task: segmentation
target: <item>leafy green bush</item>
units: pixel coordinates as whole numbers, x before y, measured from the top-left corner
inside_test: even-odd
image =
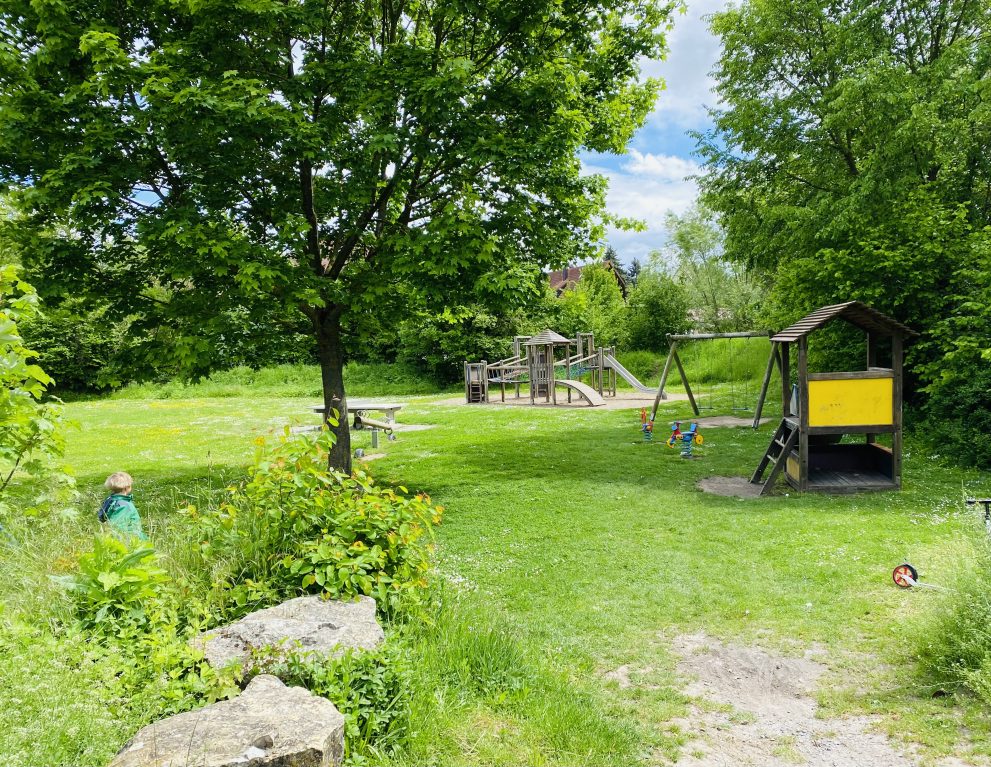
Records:
[[[688,296],[685,289],[666,274],[653,270],[645,270],[640,274],[636,285],[629,294],[624,346],[632,350],[644,350],[662,353],[668,350],[667,334],[684,332],[688,324]]]
[[[39,486],[47,486],[43,495],[46,501],[63,499],[57,491],[63,489],[72,494],[72,480],[57,463],[64,451],[64,419],[60,403],[42,400],[53,379],[39,366],[31,362],[37,353],[26,347],[19,333],[18,324],[37,315],[37,297],[33,288],[21,280],[14,265],[0,266],[0,517],[4,509],[2,494],[18,472],[36,481]]]
[[[933,451],[951,458],[960,465],[991,469],[991,399],[991,364],[974,361],[972,366],[963,370],[949,370],[953,361],[948,361],[945,376],[930,388],[930,396],[924,411],[925,424],[921,432]]]
[[[345,598],[361,594],[375,597],[381,610],[388,613],[417,604],[428,579],[429,549],[427,542],[432,525],[439,523],[442,509],[431,506],[427,495],[410,496],[404,488],[392,489],[378,486],[362,471],[349,476],[328,469],[327,456],[334,435],[326,430],[317,437],[284,435],[272,450],[260,449],[246,485],[231,489],[224,504],[201,515],[206,541],[202,552],[209,557],[215,552],[236,552],[229,565],[228,584],[236,602],[247,606],[254,600],[242,598],[247,588],[255,593],[259,602],[306,593],[320,593]]]
[[[251,674],[268,673],[276,675],[287,684],[301,686],[332,701],[345,718],[345,763],[352,765],[364,763],[367,758],[386,756],[401,747],[406,736],[409,712],[410,680],[405,658],[398,645],[389,642],[375,650],[356,651],[350,648],[340,657],[315,659],[297,654],[265,653],[256,654]]]
[[[110,535],[97,535],[94,540],[94,549],[80,557],[78,574],[59,577],[72,595],[78,617],[85,628],[99,630],[122,623],[145,627],[151,620],[150,603],[160,598],[163,585],[169,580],[166,572],[157,566],[155,550],[146,544],[131,549],[128,544]]]
[[[107,318],[104,307],[89,308],[79,299],[66,302],[56,308],[46,307],[44,314],[32,317],[23,327],[25,341],[37,354],[40,363],[54,379],[54,387],[59,393],[97,391],[119,385],[125,373],[121,368],[122,355],[133,342],[128,335],[126,322],[115,322]]]

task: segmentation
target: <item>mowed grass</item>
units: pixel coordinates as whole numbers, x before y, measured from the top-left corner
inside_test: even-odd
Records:
[[[928,755],[991,753],[987,712],[974,702],[954,695],[939,697],[914,673],[912,632],[937,590],[900,591],[890,582],[891,567],[908,558],[931,583],[945,582],[977,533],[961,498],[991,491],[988,476],[941,468],[909,443],[904,492],[840,497],[789,494],[755,501],[709,496],[695,489],[697,479],[711,475],[750,475],[772,429],[706,429],[703,456],[686,462],[661,442],[642,443],[637,411],[443,405],[424,397],[407,399],[400,421],[433,427],[379,443],[385,457],[367,464],[374,477],[428,493],[447,510],[437,536],[439,568],[448,582],[446,607],[435,625],[412,631],[408,649],[418,672],[409,751],[399,760],[412,764],[627,764],[676,758],[685,736],[671,720],[688,712],[669,646],[674,635],[698,632],[794,654],[816,644],[826,649],[830,669],[819,696],[829,714],[874,712],[881,727],[899,739],[925,743]],[[70,440],[69,458],[84,493],[82,515],[6,567],[0,595],[12,613],[51,615],[59,595],[42,582],[47,569],[96,531],[95,508],[105,475],[122,468],[136,476],[135,497],[153,537],[167,553],[177,527],[187,522],[175,509],[221,491],[252,459],[255,437],[314,420],[307,398],[228,397],[223,399],[113,400],[73,403],[67,408],[80,427]],[[622,689],[604,674],[625,664],[636,686]],[[685,403],[666,403],[658,423],[689,415]],[[368,448],[369,434],[357,432],[353,445]]]

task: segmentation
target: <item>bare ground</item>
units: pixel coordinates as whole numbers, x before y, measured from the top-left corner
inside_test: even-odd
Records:
[[[819,660],[823,651],[812,649],[802,657],[783,657],[758,648],[726,644],[700,633],[676,638],[673,647],[681,658],[677,670],[690,680],[685,692],[699,701],[688,720],[677,722],[692,738],[677,763],[678,767],[782,767],[799,764],[811,767],[903,767],[920,763],[913,755],[899,750],[882,734],[872,731],[872,720],[866,716],[837,719],[817,719],[818,705],[812,696],[819,678],[827,669]],[[941,767],[966,767],[965,763],[955,759],[938,762]],[[614,673],[629,680],[629,670],[618,669]],[[720,704],[720,712],[705,704]]]
[[[697,483],[697,487],[707,493],[728,497],[755,498],[759,497],[762,488],[762,484],[752,484],[746,477],[732,477],[713,476],[700,479]]]
[[[605,405],[594,408],[598,410],[607,410],[645,408],[652,409],[655,396],[627,390],[620,390],[615,397],[605,396]],[[472,407],[488,407],[531,406],[528,394],[517,399],[508,391],[505,402],[500,402],[498,390],[489,393],[493,402],[467,404],[463,395],[436,401],[440,405],[462,405]],[[572,402],[568,404],[566,393],[558,390],[558,403],[556,407],[575,408],[588,408],[589,404],[576,393],[572,393]],[[666,402],[687,400],[687,394],[669,393]],[[531,405],[538,407],[555,407],[552,403],[547,403],[540,400]]]

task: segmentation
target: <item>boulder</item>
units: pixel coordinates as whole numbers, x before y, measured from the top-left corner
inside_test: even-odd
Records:
[[[124,747],[111,763],[109,767],[336,767],[341,763],[344,741],[344,718],[332,702],[298,687],[287,687],[273,675],[258,675],[237,698],[169,717],[142,728]]]
[[[332,657],[341,655],[347,648],[374,649],[384,640],[384,633],[376,618],[376,604],[374,599],[363,595],[356,601],[327,600],[318,596],[295,598],[279,605],[254,612],[233,623],[205,633],[195,641],[201,647],[208,662],[217,669],[236,662],[247,666],[252,650],[269,647],[284,651],[316,656]]]

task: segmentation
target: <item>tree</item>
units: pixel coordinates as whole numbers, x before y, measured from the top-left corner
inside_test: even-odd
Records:
[[[686,291],[668,273],[656,268],[642,270],[636,284],[629,296],[624,346],[634,350],[662,352],[667,349],[667,335],[687,331],[689,324],[688,316],[689,300]]]
[[[614,345],[620,342],[625,333],[626,306],[615,275],[609,267],[601,263],[593,263],[583,267],[578,284],[573,289],[565,291],[558,300],[558,330],[565,335],[573,337],[580,332],[592,332],[598,344],[604,346]]]
[[[46,294],[87,291],[105,296],[120,315],[136,315],[135,330],[161,339],[160,352],[191,368],[208,369],[217,317],[240,306],[254,315],[302,311],[316,341],[327,413],[341,411],[332,465],[351,468],[343,372],[345,327],[406,283],[438,310],[448,297],[506,305],[539,280],[539,268],[584,253],[601,232],[604,180],[580,174],[579,150],[621,151],[653,105],[658,83],[639,79],[639,61],[660,55],[671,6],[656,0],[602,0],[596,3],[437,1],[215,0],[9,1],[0,10],[6,43],[0,55],[0,174],[15,190],[23,257]],[[60,223],[69,236],[50,236],[52,221]]]
[[[753,276],[740,264],[729,261],[724,257],[723,233],[710,211],[696,205],[680,216],[670,212],[666,216],[665,226],[670,238],[665,254],[657,254],[655,260],[662,255],[676,263],[676,279],[686,294],[689,307],[698,329],[712,332],[727,332],[752,328],[756,320],[760,291]]]
[[[991,85],[991,5],[967,0],[858,0],[840,4],[826,0],[751,0],[714,16],[713,29],[722,38],[723,50],[716,74],[723,108],[715,113],[715,129],[700,142],[706,165],[703,196],[726,230],[726,257],[776,276],[768,305],[771,322],[780,328],[820,305],[855,299],[870,303],[923,333],[922,341],[909,347],[909,381],[937,365],[947,350],[947,336],[932,331],[942,318],[959,317],[964,326],[978,326],[977,293],[965,275],[987,263],[985,230],[991,223],[991,123],[987,116]]]

